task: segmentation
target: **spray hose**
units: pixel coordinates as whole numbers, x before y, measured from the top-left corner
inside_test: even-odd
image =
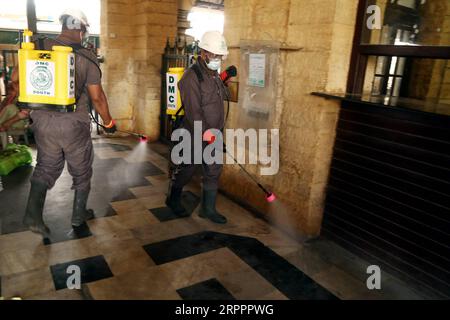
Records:
[[[97,62],[96,62],[88,56],[78,50],[79,49],[77,46],[71,45],[62,41],[58,39],[50,39],[62,45],[72,47],[75,53],[83,57],[88,60],[95,65],[98,69],[100,73],[100,77],[102,76],[102,72]],[[120,130],[115,130],[118,132],[127,134],[138,137],[141,141],[147,141],[147,137],[144,135],[132,132]],[[97,125],[105,129],[108,127],[104,125],[99,123],[96,119],[92,113],[92,107],[90,103],[89,105],[89,112],[92,119]],[[46,35],[40,39],[49,39]]]
[[[274,193],[269,191],[252,175],[239,163],[233,155],[228,151],[225,143],[223,143],[224,149],[224,150],[234,161],[249,178],[264,192],[266,196],[266,200],[270,203],[276,200],[276,197]]]
[[[121,130],[116,130],[117,132],[127,134],[138,137],[141,141],[147,141],[147,137],[145,135],[132,132]],[[89,112],[92,119],[96,124],[105,129],[106,128],[108,128],[104,125],[99,123],[96,119],[92,113],[92,108],[90,104],[89,107]]]

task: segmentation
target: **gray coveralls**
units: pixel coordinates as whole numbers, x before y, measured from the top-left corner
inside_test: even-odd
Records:
[[[76,55],[75,72],[77,108],[75,112],[69,113],[64,113],[56,111],[38,110],[32,111],[30,115],[33,121],[31,128],[33,130],[37,147],[37,163],[31,181],[45,182],[50,190],[52,188],[64,169],[65,161],[67,161],[68,170],[73,179],[72,190],[89,191],[92,174],[92,167],[94,155],[90,131],[90,122],[88,110],[89,99],[87,85],[101,84],[101,75],[99,69],[90,61],[80,55]],[[45,40],[45,50],[51,50],[52,45],[61,45],[51,40]],[[95,55],[87,49],[81,49],[83,54],[88,56],[96,61]],[[70,40],[60,36],[59,40],[70,44]]]
[[[198,65],[204,80],[200,82],[195,72],[191,67],[186,71],[178,84],[180,94],[185,110],[185,116],[183,122],[182,127],[191,133],[192,141],[192,151],[194,151],[193,143],[194,133],[194,121],[201,121],[203,132],[209,129],[214,129],[223,130],[224,124],[224,100],[226,96],[226,89],[222,82],[218,73],[211,74],[201,62],[199,57]],[[208,165],[203,163],[202,167],[203,173],[203,188],[206,190],[217,190],[219,180],[223,165],[221,164],[212,164]],[[172,179],[174,187],[179,188],[184,187],[191,179],[195,172],[196,166],[192,161],[191,164],[181,164],[174,170]],[[206,145],[204,142],[202,150]]]

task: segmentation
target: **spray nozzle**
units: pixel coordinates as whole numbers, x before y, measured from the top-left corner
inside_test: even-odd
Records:
[[[266,201],[267,201],[270,203],[274,202],[277,199],[275,194],[274,193],[269,191],[250,174],[230,153],[229,154],[227,148],[226,150],[226,146],[224,143],[224,151],[226,152],[232,157],[236,164],[238,164],[242,171],[248,175],[252,181],[256,183],[259,188],[265,193],[266,197]]]
[[[275,194],[273,192],[270,192],[266,193],[266,201],[270,203],[274,202],[277,199]]]
[[[148,137],[144,135],[140,135],[139,138],[140,142],[147,142],[148,141]]]
[[[261,190],[263,190],[266,196],[266,201],[268,201],[270,203],[274,202],[277,199],[275,194],[274,193],[269,191],[265,188],[259,183],[257,183]]]

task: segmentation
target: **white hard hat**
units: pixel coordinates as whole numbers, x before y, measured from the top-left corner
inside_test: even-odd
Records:
[[[60,15],[59,20],[62,25],[67,17],[68,16],[72,17],[77,20],[83,25],[87,27],[89,27],[89,25],[87,17],[81,10],[77,9],[67,9]]]
[[[204,34],[199,44],[200,48],[210,52],[217,55],[228,55],[228,50],[225,38],[223,36],[219,31],[209,31],[205,33]]]

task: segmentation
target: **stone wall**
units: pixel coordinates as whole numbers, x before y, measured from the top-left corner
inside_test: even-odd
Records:
[[[160,73],[163,53],[167,37],[175,37],[177,30],[177,0],[102,0],[101,11],[101,52],[105,57],[105,62],[102,67],[103,71],[103,83],[113,117],[117,120],[119,128],[125,130],[131,130],[146,134],[152,142],[159,138],[159,129],[161,78]]]
[[[277,40],[282,42],[282,46],[291,48],[300,47],[301,50],[281,50],[279,55],[278,88],[277,101],[273,111],[276,115],[269,127],[280,129],[280,170],[277,175],[257,177],[278,195],[279,203],[273,206],[266,203],[262,194],[239,170],[237,166],[225,166],[221,184],[223,190],[249,204],[288,231],[298,235],[317,236],[320,232],[326,188],[339,109],[339,102],[321,99],[310,95],[312,91],[345,92],[356,16],[356,0],[245,0],[225,0],[225,36],[232,48],[226,64],[239,66],[240,54],[239,44],[241,39],[262,40]],[[233,103],[227,127],[234,128],[239,116],[237,106]],[[247,165],[248,170],[255,174],[259,172],[255,166]]]

